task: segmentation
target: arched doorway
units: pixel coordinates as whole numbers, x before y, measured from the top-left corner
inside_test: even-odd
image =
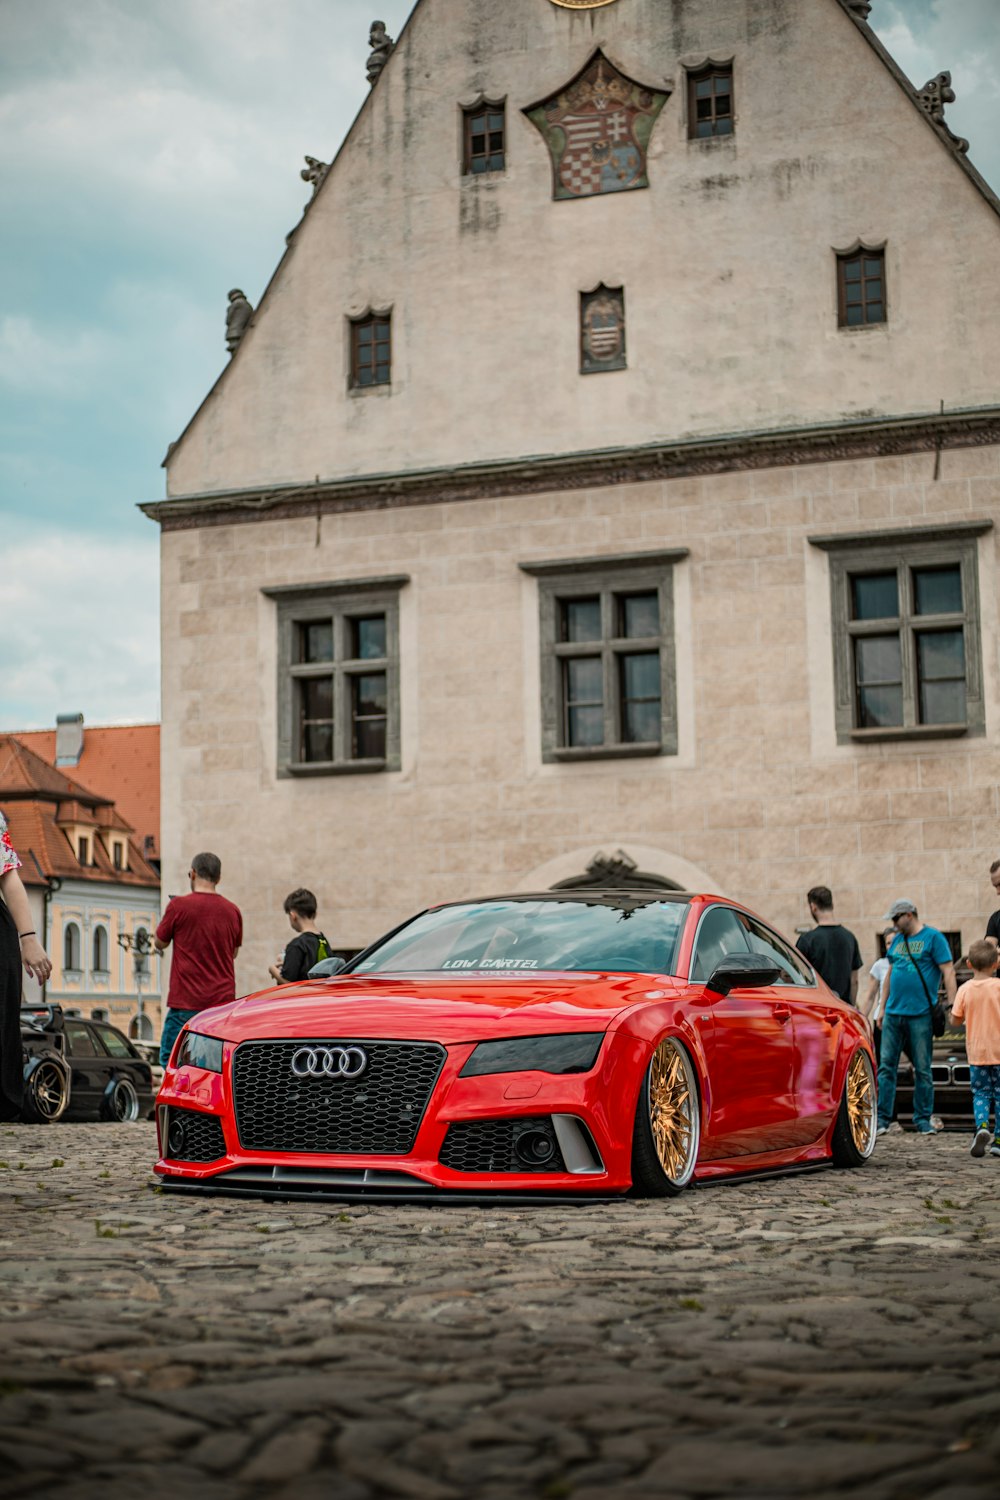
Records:
[[[553,889],[599,889],[685,891],[726,895],[723,884],[709,872],[667,849],[647,845],[624,834],[618,839],[608,841],[603,850],[593,844],[572,849],[527,871],[511,888],[519,893],[538,892]],[[609,848],[616,851],[610,855],[605,851]]]

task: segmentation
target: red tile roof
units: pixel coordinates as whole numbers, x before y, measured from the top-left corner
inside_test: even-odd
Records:
[[[129,824],[117,813],[112,798],[96,794],[48,763],[13,735],[0,735],[0,802],[9,826],[11,841],[22,862],[21,877],[26,885],[45,884],[49,878],[68,878],[155,888],[160,884],[159,875],[146,860]],[[82,866],[63,826],[77,824],[118,829],[124,834],[128,844],[127,869],[116,870],[100,836],[90,838],[92,863]]]
[[[136,832],[140,845],[150,836],[154,843],[147,852],[154,859],[159,857],[160,785],[160,724],[145,724],[132,726],[84,727],[83,752],[77,766],[66,769],[94,792],[113,800],[118,811]],[[17,732],[16,738],[53,767],[56,755],[56,734],[54,730]]]

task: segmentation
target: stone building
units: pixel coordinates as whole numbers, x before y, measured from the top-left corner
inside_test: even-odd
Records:
[[[164,874],[176,885],[194,848],[216,848],[247,921],[240,982],[257,988],[282,934],[281,897],[297,883],[315,887],[332,941],[353,949],[428,902],[588,878],[713,888],[750,903],[790,930],[805,919],[804,890],[828,882],[871,959],[887,902],[903,894],[964,945],[983,930],[997,845],[997,522],[1000,518],[1000,406],[995,353],[1000,332],[1000,205],[947,125],[948,75],[914,88],[880,44],[855,0],[420,0],[333,163],[311,162],[314,194],[224,372],[166,458],[168,499],[143,507],[162,527]]]
[[[39,1000],[58,1003],[68,1013],[109,1021],[135,1039],[152,1041],[161,1028],[160,960],[149,952],[148,938],[159,920],[160,897],[159,874],[143,855],[141,844],[111,798],[96,793],[42,757],[15,735],[0,735],[0,805],[8,821],[35,928],[52,961],[52,973],[42,991],[33,979],[25,977],[23,1003],[29,1006]]]

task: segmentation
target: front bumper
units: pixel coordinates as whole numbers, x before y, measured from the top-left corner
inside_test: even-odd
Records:
[[[399,1156],[248,1150],[241,1143],[232,1095],[232,1047],[227,1043],[222,1075],[193,1068],[168,1069],[156,1102],[160,1154],[154,1170],[164,1189],[271,1198],[326,1198],[341,1201],[432,1201],[443,1198],[470,1202],[495,1200],[538,1202],[550,1197],[586,1199],[619,1195],[630,1189],[632,1128],[639,1081],[646,1062],[646,1045],[631,1038],[609,1036],[592,1072],[580,1075],[528,1073],[458,1077],[472,1044],[450,1049],[417,1131],[412,1150]],[[454,1151],[455,1126],[466,1140],[484,1131],[513,1126],[514,1136],[545,1121],[558,1145],[556,1171],[543,1162],[520,1170],[484,1170],[458,1170],[441,1159],[476,1162],[476,1153]],[[219,1139],[223,1153],[211,1160],[185,1160],[169,1142],[173,1111],[205,1117],[197,1139]]]

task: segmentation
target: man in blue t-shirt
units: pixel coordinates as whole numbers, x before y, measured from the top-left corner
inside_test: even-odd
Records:
[[[928,1135],[935,1133],[931,1120],[934,1096],[931,1064],[933,1043],[932,1006],[936,1001],[940,983],[943,978],[949,1007],[956,997],[956,983],[950,946],[941,932],[921,923],[915,905],[906,899],[894,902],[885,918],[893,923],[896,933],[886,953],[890,963],[889,986],[882,1023],[881,1055],[878,1076],[878,1134],[885,1134],[893,1117],[900,1054],[904,1049],[912,1061],[914,1074],[913,1119],[916,1132]]]

